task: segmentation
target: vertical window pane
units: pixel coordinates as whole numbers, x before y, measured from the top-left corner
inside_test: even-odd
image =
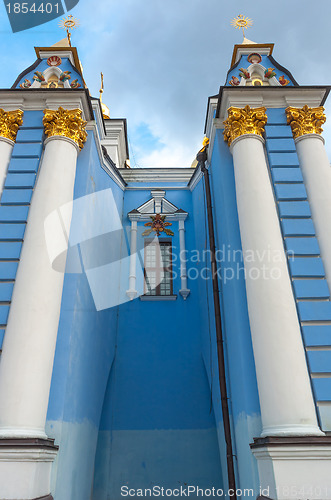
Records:
[[[172,262],[171,247],[171,243],[167,242],[158,241],[157,244],[145,242],[145,295],[172,295],[172,281],[171,266]]]

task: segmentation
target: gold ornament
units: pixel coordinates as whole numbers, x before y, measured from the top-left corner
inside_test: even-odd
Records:
[[[321,134],[323,130],[322,127],[326,120],[326,117],[324,113],[324,107],[320,106],[321,107],[311,108],[306,105],[301,108],[289,107],[285,110],[287,118],[287,124],[290,124],[294,138],[295,139],[301,136],[308,134]]]
[[[242,29],[244,37],[245,37],[245,32],[244,30],[249,28],[252,26],[253,22],[250,18],[246,17],[243,15],[239,15],[231,21],[231,25],[235,28],[240,29]]]
[[[20,110],[10,111],[7,112],[0,108],[0,136],[11,140],[15,142],[18,129],[23,123],[23,111]]]
[[[75,18],[72,15],[68,15],[68,16],[62,19],[59,24],[60,28],[65,29],[66,29],[67,33],[68,43],[69,41],[69,45],[71,48],[71,31],[79,26],[79,20]]]
[[[99,97],[102,110],[103,118],[105,119],[109,119],[110,117],[110,111],[108,107],[102,102],[102,94],[104,91],[104,76],[102,72],[101,73],[101,87],[99,93],[100,91],[100,97]]]
[[[79,148],[82,149],[87,138],[87,134],[85,128],[87,122],[81,118],[82,112],[80,109],[69,110],[59,107],[58,110],[45,109],[44,112],[43,124],[47,137],[58,136],[64,136],[71,139],[78,144]]]
[[[224,139],[228,144],[229,147],[233,140],[241,135],[250,134],[262,135],[264,131],[264,127],[267,122],[266,107],[251,108],[247,104],[244,108],[229,107],[228,112],[228,117],[224,122],[225,128],[223,133]]]
[[[142,236],[149,236],[153,231],[157,233],[155,234],[159,237],[161,232],[163,232],[169,236],[173,236],[174,232],[167,228],[167,226],[171,226],[172,224],[173,223],[165,222],[166,216],[162,216],[161,214],[157,214],[154,216],[149,216],[152,220],[152,222],[148,222],[143,225],[151,227],[147,229],[142,233]]]

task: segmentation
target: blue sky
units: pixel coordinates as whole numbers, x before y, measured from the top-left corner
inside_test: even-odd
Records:
[[[274,3],[263,0],[246,1],[202,0],[82,0],[70,13],[80,19],[80,27],[72,33],[72,43],[77,47],[84,70],[84,77],[92,95],[99,96],[100,70],[104,72],[105,83],[104,102],[110,107],[111,117],[127,117],[130,148],[131,166],[145,167],[162,166],[189,166],[201,144],[208,96],[217,94],[219,86],[223,85],[230,63],[234,44],[242,42],[242,33],[230,26],[231,19],[241,13],[253,19],[254,23],[247,33],[247,38],[262,43],[275,42],[274,56],[277,61],[290,70],[299,84],[331,84],[330,47],[329,27],[331,10],[330,0],[318,0],[311,2],[300,0],[280,0]],[[2,2],[0,6],[0,22],[1,63],[0,88],[10,87],[19,73],[35,61],[34,46],[49,46],[64,37],[65,32],[58,27],[59,19],[29,30],[13,34]],[[329,156],[331,152],[331,96],[326,108],[330,117],[324,127]]]

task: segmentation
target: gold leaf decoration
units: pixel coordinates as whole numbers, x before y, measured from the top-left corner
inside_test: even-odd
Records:
[[[262,136],[264,131],[264,127],[267,122],[266,107],[252,108],[247,105],[243,108],[230,107],[228,110],[228,117],[224,122],[225,128],[223,133],[224,139],[227,143],[229,147],[234,139],[242,135],[249,134],[254,134]]]
[[[321,134],[323,130],[322,127],[326,120],[326,117],[324,113],[324,107],[320,106],[321,107],[311,108],[306,105],[301,108],[289,107],[285,110],[287,118],[287,124],[291,125],[292,132],[295,139],[304,135],[309,134]]]
[[[60,136],[64,136],[72,140],[77,143],[80,149],[82,149],[87,138],[86,127],[87,122],[81,118],[82,112],[80,109],[69,110],[59,107],[59,109],[57,110],[44,109],[44,116],[43,121],[46,137]]]
[[[149,228],[145,230],[142,234],[142,236],[149,236],[153,231],[155,232],[158,237],[162,231],[163,232],[167,235],[169,236],[173,236],[175,234],[171,230],[167,228],[167,226],[171,226],[172,224],[173,223],[165,222],[166,216],[161,216],[161,214],[156,214],[155,216],[151,216],[152,222],[148,222],[143,225],[147,226],[151,226]]]
[[[23,111],[19,110],[9,111],[7,112],[0,108],[0,136],[11,140],[15,142],[17,133],[19,128],[23,123]]]

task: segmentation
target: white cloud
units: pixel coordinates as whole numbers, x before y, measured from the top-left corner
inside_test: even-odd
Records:
[[[77,46],[84,68],[85,79],[93,95],[97,96],[100,85],[100,71],[104,72],[105,80],[104,102],[110,107],[111,116],[127,118],[130,141],[140,166],[166,165],[171,166],[190,165],[202,141],[208,96],[217,94],[220,85],[224,84],[231,59],[234,44],[242,42],[242,34],[230,26],[230,20],[241,12],[254,19],[254,25],[247,34],[248,38],[261,42],[275,42],[274,57],[282,65],[289,69],[300,84],[327,84],[331,82],[331,69],[329,63],[329,0],[319,0],[317,9],[315,3],[306,3],[303,8],[302,0],[280,1],[266,4],[265,0],[256,0],[247,7],[246,0],[238,0],[232,3],[219,0],[103,0],[92,2],[88,0],[81,0],[72,13],[80,19],[80,26],[72,35],[73,44]],[[37,29],[12,35],[10,58],[4,53],[1,58],[8,70],[2,79],[2,87],[6,87],[6,77],[10,75],[9,85],[15,80],[18,68],[23,69],[34,61],[33,45],[47,46],[64,37],[57,20]],[[159,139],[141,147],[138,142],[139,136],[136,131],[142,123],[147,125],[152,135]],[[326,137],[331,146],[331,128],[325,125]],[[163,149],[152,150],[156,142],[166,144]],[[9,35],[0,33],[0,42]]]

